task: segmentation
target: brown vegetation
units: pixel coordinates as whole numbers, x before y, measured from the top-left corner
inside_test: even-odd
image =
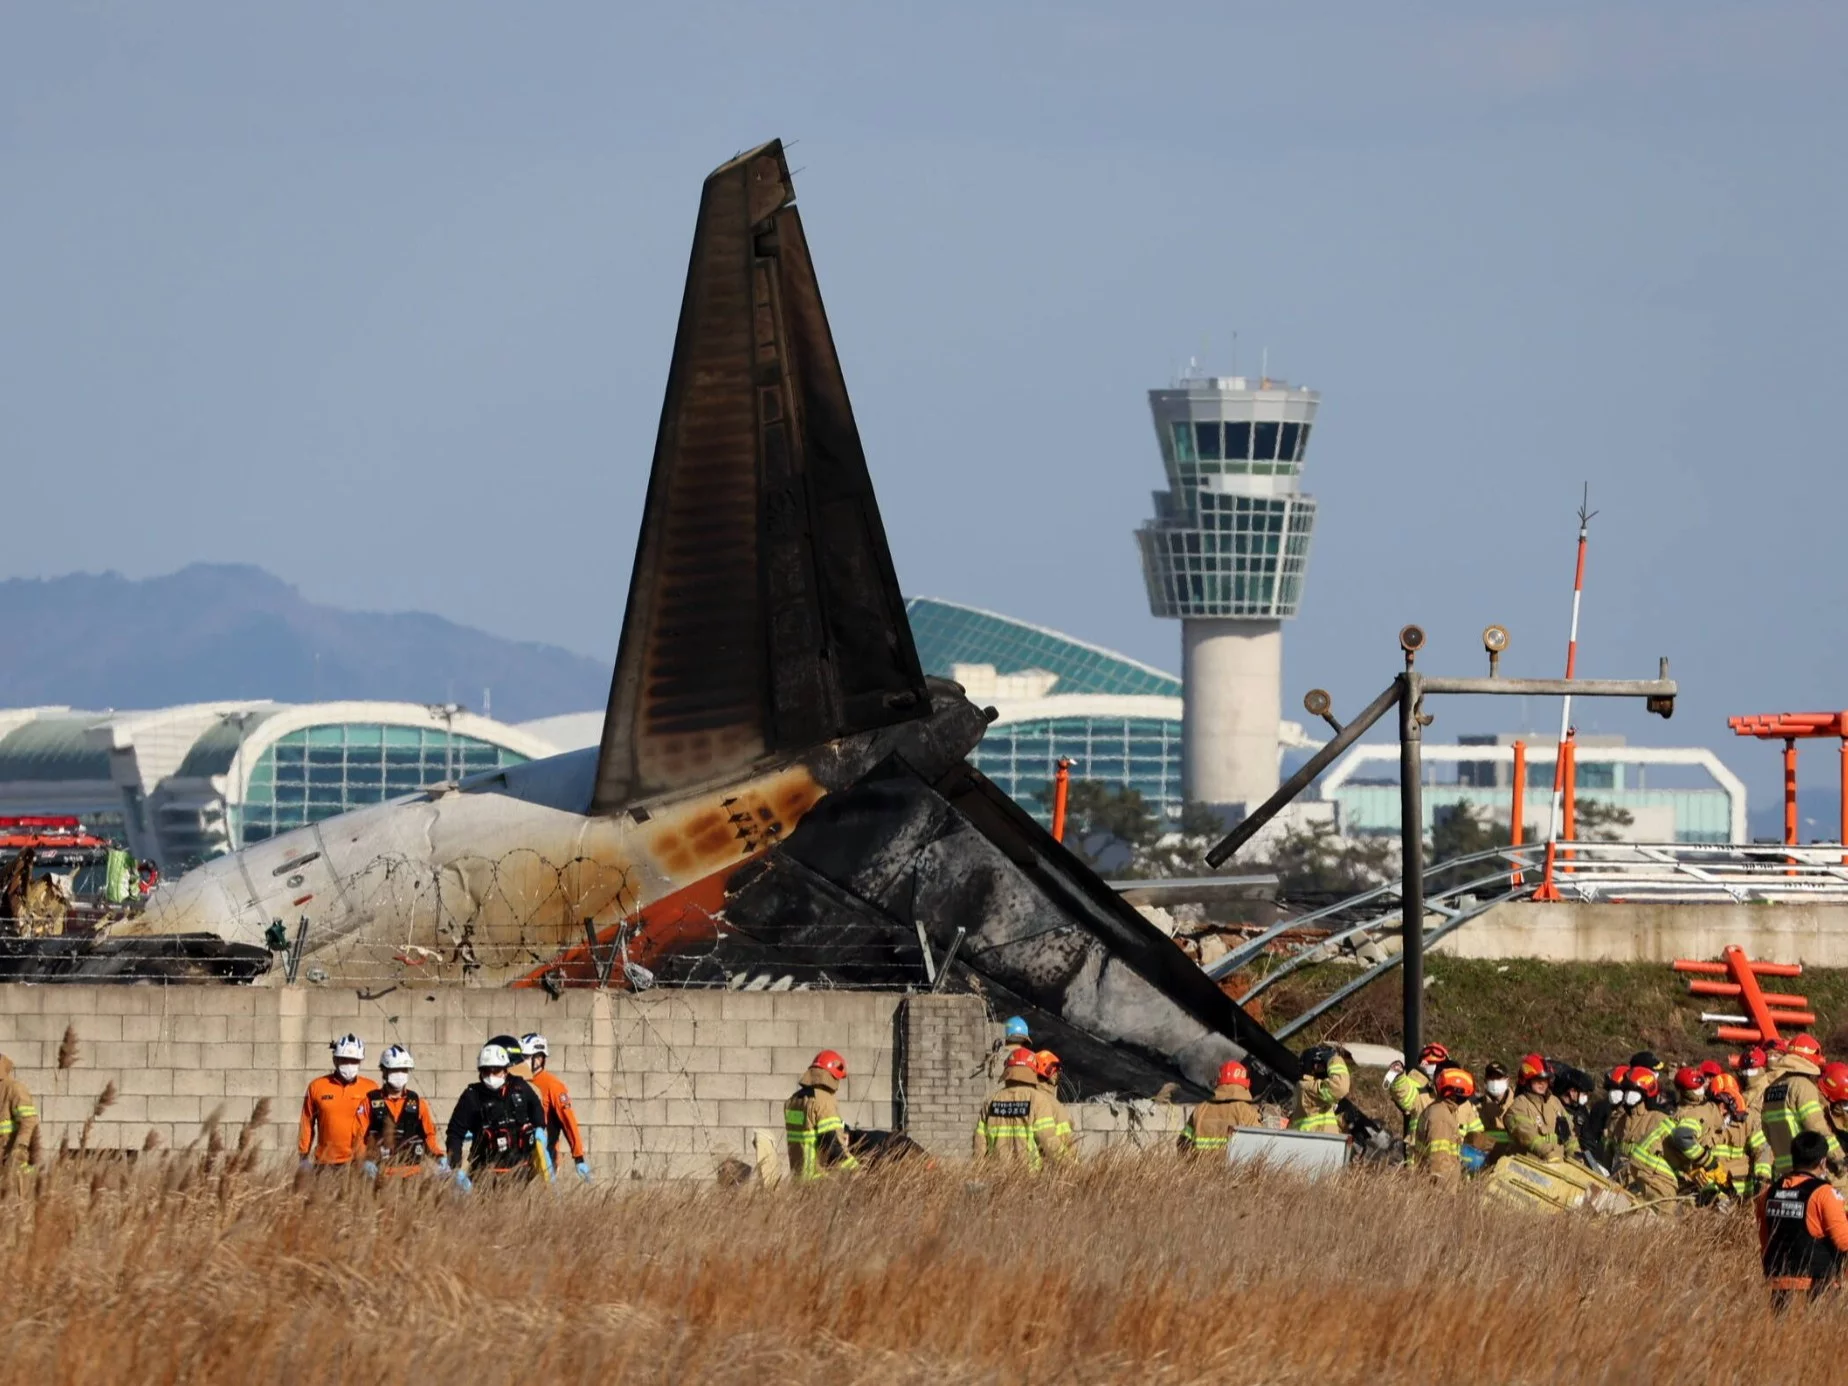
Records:
[[[2,1380],[379,1381],[416,1377],[452,1381],[1239,1381],[1293,1382],[1830,1380],[1848,1324],[1848,1306],[1829,1304],[1775,1322],[1768,1312],[1746,1217],[1550,1219],[1435,1191],[1403,1173],[1358,1171],[1320,1185],[1157,1157],[1100,1162],[1040,1180],[974,1179],[968,1169],[901,1169],[801,1190],[632,1185],[463,1195],[433,1181],[375,1191],[341,1176],[291,1180],[241,1169],[238,1155],[191,1154],[62,1159],[0,1206],[8,1284]]]

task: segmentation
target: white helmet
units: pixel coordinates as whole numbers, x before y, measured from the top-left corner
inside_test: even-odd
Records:
[[[488,1044],[479,1051],[477,1069],[507,1069],[510,1065],[510,1057],[507,1050],[500,1045]]]
[[[392,1045],[383,1053],[380,1064],[381,1071],[402,1070],[412,1070],[415,1066],[414,1059],[409,1050],[397,1045]]]
[[[524,1035],[520,1041],[522,1053],[529,1058],[534,1055],[549,1055],[548,1041],[544,1035],[536,1032]]]
[[[336,1061],[345,1060],[364,1060],[364,1043],[355,1034],[349,1033],[331,1042],[332,1055]]]

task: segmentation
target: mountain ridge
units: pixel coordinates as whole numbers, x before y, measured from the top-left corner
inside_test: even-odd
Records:
[[[12,657],[0,660],[0,706],[65,705],[89,708],[150,708],[190,702],[254,698],[293,702],[371,699],[474,705],[491,689],[493,715],[512,723],[601,707],[608,697],[609,665],[555,646],[495,636],[427,612],[354,612],[310,601],[294,586],[257,565],[200,562],[165,575],[133,580],[114,571],[0,580],[0,628]]]

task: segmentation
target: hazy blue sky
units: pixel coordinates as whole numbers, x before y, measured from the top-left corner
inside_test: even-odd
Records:
[[[700,178],[730,153],[775,135],[793,141],[801,201],[905,590],[990,605],[1176,668],[1179,631],[1148,616],[1130,532],[1161,478],[1144,396],[1195,353],[1221,371],[1269,346],[1272,371],[1326,392],[1307,475],[1323,510],[1302,616],[1289,631],[1286,704],[1319,682],[1351,710],[1391,675],[1402,621],[1430,628],[1430,668],[1476,670],[1480,626],[1507,622],[1517,671],[1555,673],[1562,661],[1578,485],[1591,481],[1595,520],[1581,670],[1643,676],[1667,653],[1687,691],[1673,724],[1589,707],[1580,726],[1720,745],[1762,798],[1776,781],[1772,749],[1724,745],[1727,712],[1848,704],[1841,618],[1841,326],[1848,309],[1848,5],[1797,0],[1466,4],[538,4],[94,5],[9,6],[0,34],[0,436],[10,500],[0,571],[19,576],[111,567],[142,576],[202,558],[261,562],[317,599],[360,608],[419,609],[604,656],[613,652]],[[1514,709],[1447,706],[1431,736],[1513,725]],[[1828,780],[1835,757],[1811,751],[1805,775]]]

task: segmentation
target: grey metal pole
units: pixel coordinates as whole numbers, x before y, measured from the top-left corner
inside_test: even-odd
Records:
[[[1407,1066],[1416,1063],[1422,1040],[1424,884],[1423,879],[1424,857],[1422,837],[1422,727],[1420,720],[1422,689],[1420,677],[1409,670],[1400,677],[1399,730],[1401,750],[1402,922],[1401,935],[1403,979],[1402,1047]]]

